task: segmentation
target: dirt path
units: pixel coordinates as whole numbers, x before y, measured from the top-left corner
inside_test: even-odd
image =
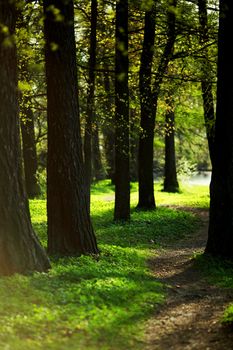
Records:
[[[229,350],[233,349],[233,331],[226,330],[221,326],[220,319],[226,306],[233,301],[233,292],[209,285],[201,275],[199,271],[194,268],[192,258],[194,252],[199,252],[203,251],[205,244],[207,235],[208,215],[207,211],[198,211],[194,214],[201,216],[203,223],[202,228],[192,236],[167,247],[160,252],[159,256],[151,261],[151,267],[156,277],[164,283],[168,285],[168,296],[166,302],[154,317],[149,321],[146,336],[146,343],[145,350],[150,350],[154,349],[163,350],[171,349],[178,350],[188,350],[192,349],[205,350],[209,349],[218,350]]]

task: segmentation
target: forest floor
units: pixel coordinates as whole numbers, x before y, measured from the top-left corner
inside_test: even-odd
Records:
[[[233,332],[221,325],[221,318],[225,309],[233,299],[233,293],[232,289],[224,289],[210,284],[196,265],[194,254],[203,252],[206,243],[208,222],[208,211],[198,209],[178,208],[184,210],[188,210],[201,217],[203,225],[196,233],[187,236],[183,239],[166,245],[159,252],[150,262],[151,268],[155,277],[167,286],[167,298],[165,303],[159,308],[154,316],[149,320],[146,335],[146,350],[156,349],[161,350],[172,349],[176,350],[180,349],[185,350],[195,349],[202,350],[228,350],[233,349]]]

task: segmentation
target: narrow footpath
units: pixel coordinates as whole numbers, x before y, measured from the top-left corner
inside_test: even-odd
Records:
[[[222,326],[220,320],[224,310],[230,302],[233,302],[233,291],[212,286],[207,282],[198,270],[194,267],[192,258],[194,253],[203,252],[207,238],[208,218],[208,211],[195,210],[194,213],[201,217],[203,224],[200,230],[181,241],[175,243],[162,249],[158,255],[150,262],[152,271],[157,279],[167,285],[168,295],[165,303],[148,323],[145,350],[150,350],[154,349],[163,350],[171,349],[178,350],[188,350],[192,349],[205,350],[233,350],[233,329],[229,330]]]

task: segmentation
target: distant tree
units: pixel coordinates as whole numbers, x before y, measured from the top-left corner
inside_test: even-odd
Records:
[[[115,73],[115,199],[114,220],[128,220],[130,217],[130,180],[129,157],[130,150],[129,149],[129,100],[128,77],[129,64],[128,55],[128,0],[118,0],[116,4],[116,50]]]
[[[26,273],[34,271],[46,271],[50,266],[48,259],[45,253],[33,231],[29,215],[28,204],[23,185],[22,174],[19,131],[19,126],[17,78],[17,63],[16,48],[14,40],[16,20],[16,11],[14,2],[10,1],[0,1],[0,22],[2,27],[7,29],[0,31],[0,81],[1,85],[0,94],[0,102],[1,106],[0,111],[0,172],[0,275],[9,275],[15,273]]]
[[[165,112],[165,156],[164,179],[164,185],[163,190],[166,192],[179,192],[179,186],[177,178],[176,162],[175,145],[175,107],[174,100],[173,96],[167,96],[166,100],[167,108]]]
[[[92,170],[93,174],[92,175],[92,180],[97,181],[103,180],[105,177],[105,172],[103,167],[101,151],[100,146],[100,139],[99,124],[97,119],[95,116],[94,125],[93,123],[92,142]]]
[[[26,191],[29,198],[34,198],[41,194],[40,188],[37,177],[37,172],[38,168],[36,146],[34,120],[33,112],[31,104],[31,100],[29,96],[22,96],[20,108],[21,116],[21,122],[20,120],[22,138],[23,160],[24,167],[25,181]]]
[[[214,136],[215,118],[214,103],[214,99],[212,89],[212,68],[209,61],[208,44],[209,43],[208,26],[207,0],[198,0],[199,13],[200,33],[200,43],[202,46],[202,53],[203,57],[202,62],[202,74],[201,83],[203,103],[204,115],[209,151],[211,162],[213,159]]]
[[[218,71],[217,94],[216,125],[215,123],[214,155],[212,165],[212,175],[210,187],[210,207],[209,226],[207,246],[205,252],[215,256],[219,256],[232,259],[233,257],[233,165],[233,97],[233,87],[232,83],[233,79],[232,51],[233,9],[233,2],[230,0],[220,0],[219,32],[218,39]]]
[[[50,254],[67,255],[93,254],[98,252],[97,246],[88,208],[86,188],[84,181],[84,166],[83,162],[79,114],[75,39],[74,32],[74,9],[72,0],[44,0],[45,30],[45,55],[48,105],[47,104],[48,122],[48,153],[47,176],[47,201],[48,223],[48,250]]]
[[[176,14],[175,9],[177,4],[177,0],[169,0],[167,4],[167,38],[162,55],[161,55],[153,83],[152,82],[152,68],[155,33],[155,5],[145,13],[145,21],[144,38],[140,69],[140,81],[139,85],[140,92],[141,114],[141,132],[139,140],[139,160],[138,164],[139,168],[139,200],[137,208],[142,209],[153,209],[156,207],[154,195],[153,161],[154,145],[154,131],[157,108],[158,100],[162,81],[173,53],[176,34],[175,22],[176,20]]]
[[[28,87],[21,90],[20,107],[20,121],[22,140],[23,159],[26,191],[29,198],[33,198],[37,196],[41,193],[37,175],[38,166],[37,159],[36,143],[35,134],[34,119],[31,84],[32,75],[30,71],[30,62],[34,53],[29,44],[30,40],[29,26],[30,12],[25,8],[18,11],[17,22],[17,26],[18,30],[17,34],[19,51],[18,49],[18,56],[19,78],[21,85]]]
[[[106,160],[106,166],[107,176],[114,184],[115,180],[115,142],[114,144],[115,137],[115,131],[113,125],[113,115],[112,111],[114,103],[114,99],[112,89],[111,78],[110,74],[108,70],[108,66],[104,66],[106,70],[104,74],[104,90],[106,95],[105,104],[105,110],[104,110],[106,115],[104,119],[103,129],[104,143],[105,156]]]
[[[141,209],[150,209],[155,208],[154,188],[153,165],[154,143],[154,134],[156,106],[156,101],[154,101],[152,89],[152,66],[154,53],[155,33],[155,4],[152,8],[145,13],[145,22],[144,33],[143,48],[141,56],[139,82],[141,113],[141,134],[139,140],[139,158],[138,162],[139,184],[139,202],[137,207]]]
[[[95,108],[94,103],[95,84],[96,52],[96,43],[97,39],[96,36],[97,24],[98,8],[98,4],[97,0],[91,0],[91,28],[90,33],[89,56],[89,63],[88,86],[87,103],[85,123],[84,151],[85,176],[87,191],[87,201],[89,210],[90,212],[90,190],[92,175],[92,142],[93,128]]]

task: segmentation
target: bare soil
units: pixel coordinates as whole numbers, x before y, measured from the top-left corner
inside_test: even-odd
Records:
[[[148,323],[146,338],[145,350],[150,350],[154,349],[163,350],[171,349],[178,350],[188,350],[193,349],[204,350],[229,350],[233,349],[233,330],[222,326],[221,320],[224,310],[233,300],[233,291],[217,287],[209,284],[198,269],[194,265],[193,254],[199,252],[203,252],[206,243],[208,223],[208,212],[205,210],[192,210],[195,214],[201,217],[203,225],[200,230],[180,241],[170,244],[163,248],[155,258],[150,261],[150,265],[155,277],[167,286],[167,298],[165,303]],[[189,208],[181,208],[186,210],[190,210]]]

